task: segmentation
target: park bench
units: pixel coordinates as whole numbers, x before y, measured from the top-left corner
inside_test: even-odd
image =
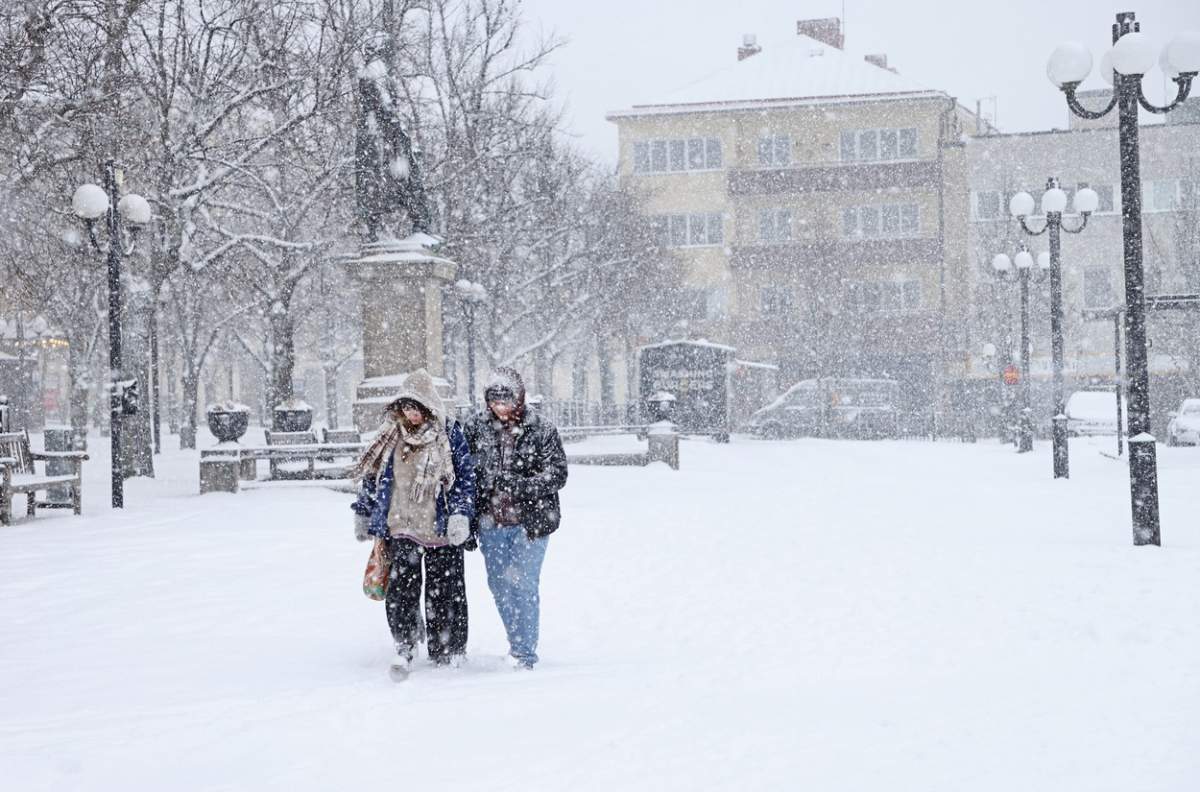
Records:
[[[559,427],[560,437],[566,445],[589,437],[631,435],[647,442],[646,452],[567,453],[568,464],[584,465],[627,466],[645,466],[657,461],[666,462],[672,469],[679,470],[679,437],[676,427],[666,420],[655,424]]]
[[[364,449],[364,443],[323,443],[307,442],[290,445],[244,446],[228,444],[201,450],[200,466],[201,492],[221,491],[237,492],[239,480],[253,480],[254,465],[257,460],[265,459],[272,463],[272,472],[277,465],[289,464],[301,466],[302,472],[312,471],[310,475],[276,477],[273,472],[271,478],[296,479],[301,478],[327,480],[347,479],[351,476],[353,463],[320,468],[315,464],[331,457],[357,459]],[[297,433],[308,438],[310,433]]]
[[[271,480],[294,479],[314,479],[315,457],[280,459],[269,457],[270,475]],[[298,432],[278,432],[267,429],[264,433],[266,446],[307,446],[317,444],[316,434],[310,431]]]
[[[356,430],[343,430],[322,428],[322,444],[331,445],[359,444],[362,442],[361,433]],[[320,461],[330,463],[338,459],[348,459],[350,465],[357,461],[358,453],[342,453],[340,454],[331,454],[320,458]]]
[[[27,499],[26,512],[28,516],[34,516],[37,508],[63,508],[70,506],[76,515],[81,514],[82,462],[90,457],[84,452],[76,451],[52,452],[35,452],[30,449],[28,432],[0,433],[0,523],[7,525],[11,522],[13,494],[22,493]],[[33,463],[39,461],[44,462],[53,460],[60,460],[69,463],[70,472],[62,475],[38,474]],[[36,501],[36,493],[66,486],[70,495],[70,501]]]

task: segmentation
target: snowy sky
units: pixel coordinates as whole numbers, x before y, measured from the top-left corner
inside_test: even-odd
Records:
[[[846,50],[852,54],[887,53],[891,67],[933,89],[944,90],[972,109],[977,99],[984,99],[985,115],[996,109],[1001,130],[1014,131],[1066,126],[1066,111],[1062,96],[1045,78],[1046,57],[1062,40],[1079,39],[1091,48],[1096,61],[1109,44],[1115,12],[1134,10],[1146,33],[1161,47],[1179,29],[1200,30],[1200,3],[1195,0],[1136,0],[1115,4],[1102,0],[959,0],[950,4],[942,0],[845,0]],[[611,161],[615,160],[616,126],[604,120],[604,112],[661,99],[666,93],[733,62],[744,33],[754,33],[765,50],[772,42],[793,37],[796,19],[843,16],[841,0],[671,0],[524,0],[524,15],[530,32],[554,33],[568,41],[552,58],[551,71],[560,101],[565,102],[568,124],[585,150]],[[1156,99],[1162,96],[1162,81],[1156,70],[1147,81],[1147,92]],[[1087,87],[1101,86],[1094,74]]]

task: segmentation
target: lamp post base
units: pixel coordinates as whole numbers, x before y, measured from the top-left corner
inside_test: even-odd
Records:
[[[1129,438],[1129,462],[1131,474],[1131,489],[1134,545],[1161,545],[1156,467],[1156,442],[1148,433]]]
[[[1069,453],[1067,423],[1067,417],[1061,413],[1052,419],[1053,454],[1053,472],[1054,478],[1069,478]]]
[[[1022,409],[1018,431],[1018,442],[1017,453],[1027,453],[1032,451],[1033,447],[1033,439],[1032,410],[1027,407]]]

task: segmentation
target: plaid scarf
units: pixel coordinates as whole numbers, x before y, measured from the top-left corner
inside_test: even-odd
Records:
[[[386,466],[386,460],[394,453],[401,442],[410,447],[417,455],[414,462],[416,472],[411,496],[412,502],[419,503],[434,495],[439,485],[452,486],[455,479],[451,449],[445,427],[435,418],[416,430],[409,430],[400,420],[385,422],[354,468],[354,479],[359,480],[372,476],[377,482]]]

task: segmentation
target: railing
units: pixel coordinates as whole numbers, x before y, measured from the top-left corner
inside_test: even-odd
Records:
[[[558,427],[600,427],[643,424],[644,418],[637,404],[602,404],[598,402],[571,400],[543,401],[536,409]]]

